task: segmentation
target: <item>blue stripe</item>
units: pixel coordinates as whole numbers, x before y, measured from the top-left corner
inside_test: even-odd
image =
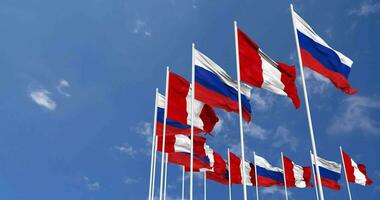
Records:
[[[284,175],[280,172],[271,171],[259,166],[256,166],[257,170],[257,175],[260,176],[261,176],[272,179],[278,182],[283,183],[284,181],[283,176]]]
[[[167,119],[166,121],[168,126],[170,126],[181,129],[187,129],[192,127],[188,125],[185,125],[176,121],[172,120],[168,118]],[[161,123],[164,123],[164,110],[163,108],[157,107],[157,121]]]
[[[319,165],[320,172],[320,176],[334,181],[337,182],[338,182],[339,178],[340,180],[341,174],[339,173],[337,173],[333,171],[327,169],[320,166]]]
[[[238,91],[224,83],[218,76],[211,72],[201,67],[197,66],[195,66],[195,81],[200,84],[207,88],[220,94],[227,97],[236,102],[238,102]],[[250,113],[251,113],[251,107],[249,101],[249,100],[245,95],[241,94],[242,99],[241,97],[243,108],[246,110]]]
[[[316,42],[310,38],[299,31],[296,32],[298,32],[298,36],[300,47],[307,51],[308,52],[317,60],[324,66],[330,70],[341,74],[347,79],[351,69],[350,67],[342,63],[339,57],[335,51]]]

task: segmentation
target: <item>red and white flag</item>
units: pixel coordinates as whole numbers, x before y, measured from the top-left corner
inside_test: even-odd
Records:
[[[190,136],[179,134],[175,134],[177,135],[172,135],[166,136],[165,143],[165,152],[168,153],[180,152],[185,153],[190,153],[191,151],[191,140]],[[207,151],[209,147],[205,144],[206,142],[206,138],[198,136],[194,136],[193,147],[194,145],[194,153],[199,155],[202,156],[206,156],[206,151]],[[162,136],[158,136],[158,145],[157,147],[158,151],[162,152]]]
[[[284,168],[285,175],[286,179],[286,186],[289,187],[294,187],[301,188],[310,187],[312,186],[311,181],[311,167],[309,166],[305,167],[297,165],[291,160],[285,156],[283,156]]]
[[[343,151],[342,151],[345,169],[346,175],[349,182],[356,183],[365,186],[369,185],[373,183],[373,181],[367,176],[366,169],[365,165],[361,164],[357,164],[348,154]]]
[[[296,76],[296,71],[294,66],[289,66],[283,63],[277,62],[273,60],[263,52],[255,42],[248,37],[245,33],[238,29],[238,43],[240,66],[240,74],[241,80],[251,85],[256,87],[265,89],[276,94],[281,95],[288,96],[292,101],[295,107],[299,109],[300,101],[298,96],[297,89],[295,84]]]
[[[230,153],[230,165],[231,183],[239,184],[243,184],[243,167],[245,167],[245,180],[246,185],[251,186],[256,185],[255,182],[255,171],[254,166],[251,162],[243,161],[237,156],[231,152]]]

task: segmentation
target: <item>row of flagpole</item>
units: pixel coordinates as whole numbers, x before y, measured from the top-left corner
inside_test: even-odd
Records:
[[[293,29],[296,43],[299,66],[305,102],[306,112],[312,149],[312,155],[315,161],[318,157],[313,126],[308,97],[301,56],[299,43],[297,35],[297,31],[295,26],[293,5],[291,3],[290,7],[293,25]],[[238,42],[237,23],[235,20],[234,23],[235,53],[236,61],[237,81],[238,89],[239,121],[239,126],[242,160],[245,161],[244,133],[243,126],[243,122],[241,93],[240,66]],[[192,65],[191,88],[191,137],[190,170],[189,199],[193,200],[193,158],[194,154],[193,150],[194,132],[194,105],[195,83],[195,70],[194,55],[195,45],[193,42],[192,47]],[[152,149],[149,186],[149,199],[154,199],[155,176],[156,172],[157,144],[157,138],[155,135],[156,131],[157,111],[157,104],[155,108],[153,133],[152,142]],[[166,200],[167,159],[167,155],[165,161],[165,153],[161,153],[161,166],[159,198],[161,200]],[[316,193],[317,199],[324,200],[322,185],[318,162],[314,162],[317,167],[313,168],[314,179],[316,187]],[[164,118],[163,125],[163,131],[162,152],[165,152],[166,124],[168,102],[166,99],[165,104]],[[243,199],[247,200],[247,192],[245,167],[242,167],[243,179],[242,183],[243,187]],[[165,96],[168,97],[169,73],[169,67],[166,68],[166,87]],[[185,170],[183,167],[182,182],[182,199],[184,199],[184,186]],[[204,175],[204,199],[206,199],[206,172]],[[345,172],[348,192],[350,200],[352,199],[347,178],[346,169]],[[229,199],[231,200],[232,196],[231,187],[231,181],[229,178]],[[256,186],[256,199],[259,200],[258,188]],[[286,180],[285,183],[285,194],[287,200],[288,198],[286,184]],[[157,101],[158,89],[156,89],[156,103]],[[228,153],[228,162],[230,162],[230,158]],[[285,172],[284,174],[284,181],[286,179]],[[257,176],[255,176],[256,182],[257,184]],[[282,158],[282,163],[284,166],[284,162]],[[256,163],[255,165],[255,174],[256,172]],[[341,154],[343,161],[342,149]],[[229,176],[231,175],[229,169]]]

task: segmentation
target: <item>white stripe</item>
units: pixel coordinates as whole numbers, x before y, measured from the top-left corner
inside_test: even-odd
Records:
[[[244,176],[246,180],[246,182],[245,180],[246,185],[251,186],[253,185],[251,181],[251,175],[250,177],[251,168],[250,163],[246,161],[241,160],[240,166],[241,176],[242,178],[241,183],[245,183],[243,182],[244,178],[243,178]],[[245,167],[245,176],[243,174],[243,167]]]
[[[214,168],[215,159],[214,161],[213,149],[212,149],[207,145],[205,143],[204,147],[206,155],[210,162],[211,169],[203,168],[202,168],[199,170],[203,172],[206,171],[214,171],[213,166]]]
[[[164,109],[165,109],[165,96],[159,93],[158,92],[157,105],[156,103],[157,107]]]
[[[342,63],[350,67],[352,66],[353,62],[352,60],[344,55],[338,51],[332,48],[318,35],[317,34],[307,22],[300,17],[296,12],[293,12],[295,17],[295,21],[294,22],[297,30],[301,32],[316,42],[326,47],[331,49],[336,52],[340,59]]]
[[[194,111],[194,127],[196,127],[202,130],[204,130],[204,124],[200,116],[201,113],[204,105],[204,103],[195,99],[194,100],[194,107],[193,105]],[[190,125],[191,125],[191,100],[192,102],[191,93],[191,87],[190,85],[188,94],[186,98],[186,109],[188,114],[187,119],[187,124]]]
[[[222,68],[209,58],[205,55],[199,51],[195,49],[195,65],[203,68],[204,69],[209,71],[219,77],[219,79],[227,85],[233,88],[237,91],[238,91],[237,81],[236,81],[227,74]],[[249,99],[250,99],[251,93],[251,89],[252,89],[249,85],[245,84],[241,84],[241,93],[247,97]]]
[[[284,91],[285,85],[282,83],[281,78],[281,73],[278,69],[277,67],[277,63],[276,63],[267,56],[260,50],[259,49],[259,54],[261,58],[262,62],[263,78],[263,83],[261,87],[267,90],[280,95],[287,95]]]
[[[304,188],[306,187],[306,183],[304,179],[304,171],[302,166],[297,165],[293,162],[292,161],[293,165],[293,170],[295,182],[295,186],[299,188]]]
[[[267,160],[262,157],[255,155],[255,164],[258,166],[271,171],[280,172],[282,173],[283,171],[281,168],[277,167],[273,167]]]
[[[366,185],[366,181],[367,181],[366,177],[359,169],[357,163],[355,163],[351,158],[351,162],[352,166],[354,169],[355,183],[357,183],[364,186]]]
[[[180,134],[176,134],[175,137],[174,151],[177,152],[190,153],[191,149],[190,150],[191,145],[191,141],[189,137],[185,135]]]
[[[318,158],[318,166],[321,167],[322,167],[331,171],[333,171],[340,174],[341,172],[341,164],[331,161],[326,160],[322,158],[318,157],[317,160]],[[314,157],[312,153],[311,155],[311,159],[313,163],[314,165],[315,163],[315,162],[313,158]]]

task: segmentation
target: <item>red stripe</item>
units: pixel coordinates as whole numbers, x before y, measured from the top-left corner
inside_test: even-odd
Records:
[[[311,178],[311,167],[303,167],[303,172],[304,170],[303,177],[305,181],[306,185],[306,186],[311,187],[312,187]]]
[[[254,164],[250,163],[250,165],[251,169],[249,173],[251,178],[251,180],[250,180],[253,186],[254,186],[258,185],[256,183],[255,172],[255,168]]]
[[[286,181],[287,187],[295,187],[295,178],[293,169],[294,167],[293,163],[290,159],[285,156],[283,156],[284,164],[284,172],[286,177]]]
[[[324,177],[322,177],[321,176],[322,186],[335,190],[340,190],[341,186],[340,187],[339,183],[332,180],[328,179]]]
[[[346,173],[348,181],[351,182],[355,183],[354,167],[352,165],[351,159],[349,155],[343,151],[342,150],[344,164],[345,166]]]
[[[199,117],[200,117],[203,123],[203,126],[204,132],[209,133],[211,132],[216,124],[219,120],[219,119],[214,111],[209,105],[205,104],[203,107]]]
[[[187,124],[187,118],[188,114],[186,109],[187,107],[186,98],[188,94],[189,90],[190,84],[187,80],[174,73],[170,72],[169,77],[169,81],[168,102],[168,106],[167,117],[183,124]]]
[[[285,183],[278,182],[272,179],[266,177],[260,176],[258,176],[258,180],[259,186],[267,187],[274,186],[283,186],[284,184]]]
[[[206,173],[206,178],[222,184],[227,185],[229,184],[229,182],[226,176],[224,175],[226,174],[219,174],[214,172],[208,171]]]
[[[357,93],[357,90],[353,89],[350,85],[347,79],[342,75],[336,72],[332,71],[325,67],[316,59],[308,52],[304,49],[301,48],[301,55],[303,63],[303,65],[315,71],[329,79],[330,79],[335,86],[337,88],[348,94],[353,94]]]
[[[289,66],[283,63],[278,62],[278,68],[281,73],[281,81],[284,85],[285,86],[284,91],[287,95],[292,101],[295,107],[298,108],[300,107],[300,100],[298,95],[297,88],[295,84],[296,78],[296,73],[295,66]]]
[[[241,159],[234,154],[230,152],[230,169],[231,179],[231,183],[240,184],[242,183],[242,177],[240,165],[241,161]]]
[[[185,166],[185,170],[188,171],[190,168],[190,154],[180,153],[169,153],[168,156],[168,162],[180,165]],[[194,157],[193,162],[193,169],[194,171],[198,171],[201,169],[208,169],[212,168],[208,164],[204,162],[200,159],[196,157]]]
[[[238,108],[239,110],[238,102],[234,101],[231,99],[212,90],[210,90],[202,85],[198,83],[195,83],[196,89],[195,98],[201,101],[207,102],[210,106],[220,108],[225,110],[228,112],[233,112],[237,113],[239,112]],[[243,107],[243,115],[244,119],[248,122],[250,121],[251,117],[250,113],[245,109]]]
[[[366,170],[366,166],[362,164],[358,164],[359,171],[363,173],[365,175],[366,179],[366,185],[370,185],[374,182],[368,177]]]

